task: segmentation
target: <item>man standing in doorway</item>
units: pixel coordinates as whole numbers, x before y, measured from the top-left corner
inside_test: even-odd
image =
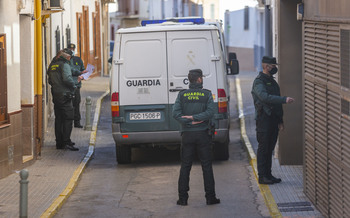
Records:
[[[277,65],[275,57],[263,56],[262,62],[263,72],[260,72],[253,83],[252,91],[251,92],[254,100],[257,138],[258,143],[257,158],[257,162],[259,181],[260,184],[272,184],[281,182],[282,180],[273,176],[271,171],[272,163],[272,154],[277,141],[279,131],[284,129],[283,120],[283,111],[282,104],[289,104],[294,102],[294,99],[290,97],[280,96],[280,88],[273,76],[278,70],[276,66]]]
[[[71,69],[73,78],[77,87],[74,94],[73,104],[74,110],[74,127],[79,128],[83,128],[83,127],[80,123],[81,118],[80,111],[80,107],[81,97],[80,93],[81,83],[80,79],[78,82],[78,77],[82,74],[87,72],[85,69],[83,62],[81,58],[77,56],[75,56],[75,48],[76,48],[75,44],[72,43],[68,45],[68,47],[73,53],[72,57],[70,61]]]
[[[188,89],[179,92],[173,108],[173,116],[181,125],[182,144],[181,147],[181,166],[178,184],[178,191],[179,199],[176,204],[184,206],[187,205],[189,186],[189,177],[195,153],[197,152],[202,165],[206,202],[207,205],[217,204],[220,203],[220,199],[216,198],[215,189],[215,184],[212,166],[212,148],[211,137],[208,132],[209,124],[210,120],[213,118],[215,107],[211,91],[203,89],[203,77],[202,70],[198,69],[189,70],[188,78],[190,83]]]

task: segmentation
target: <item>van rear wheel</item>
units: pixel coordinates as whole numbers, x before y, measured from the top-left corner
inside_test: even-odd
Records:
[[[127,164],[131,163],[131,148],[130,146],[120,145],[116,145],[116,159],[119,164]]]
[[[228,160],[229,156],[229,147],[228,147],[230,139],[229,138],[229,134],[227,134],[227,136],[224,142],[223,143],[217,142],[214,143],[213,148],[214,159],[217,160]]]

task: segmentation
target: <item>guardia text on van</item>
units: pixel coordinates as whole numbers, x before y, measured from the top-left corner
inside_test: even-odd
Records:
[[[155,80],[156,79],[152,80],[127,80],[126,84],[127,84],[128,87],[134,86],[138,87],[139,86],[160,86],[161,84],[159,79]]]

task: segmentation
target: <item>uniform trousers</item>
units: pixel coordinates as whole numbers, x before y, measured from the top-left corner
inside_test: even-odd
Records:
[[[275,147],[277,140],[279,131],[278,126],[278,121],[277,117],[272,115],[270,116],[263,112],[256,121],[257,133],[258,148],[257,153],[257,163],[258,173],[259,177],[271,177],[272,157],[273,151]]]
[[[80,123],[81,118],[80,109],[80,104],[81,100],[80,89],[81,88],[77,87],[74,94],[75,97],[73,99],[74,115],[74,122],[76,123]]]
[[[71,142],[70,135],[71,137],[73,119],[74,117],[74,111],[72,103],[72,100],[68,100],[61,104],[54,104],[55,122],[55,131],[56,143],[56,147],[62,147],[70,143]]]
[[[215,184],[212,166],[212,150],[211,137],[209,136],[207,131],[187,131],[182,133],[181,161],[181,166],[179,178],[178,182],[178,186],[179,198],[187,199],[189,189],[190,173],[195,154],[197,152],[202,168],[204,183],[205,195],[206,199],[215,197]]]

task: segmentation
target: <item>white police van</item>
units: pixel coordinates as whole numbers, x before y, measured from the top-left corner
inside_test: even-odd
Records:
[[[189,83],[187,76],[190,69],[202,69],[204,76],[204,88],[212,91],[214,101],[217,107],[214,119],[215,126],[214,151],[215,159],[228,160],[229,126],[229,90],[227,78],[227,74],[238,74],[238,60],[230,60],[229,71],[224,50],[222,31],[215,25],[205,25],[204,18],[178,18],[169,20],[154,20],[142,21],[142,26],[117,30],[111,75],[111,99],[112,121],[112,132],[116,145],[116,155],[118,163],[131,163],[131,147],[151,146],[179,147],[181,140],[178,122],[172,118],[172,108],[179,91],[187,89]]]

